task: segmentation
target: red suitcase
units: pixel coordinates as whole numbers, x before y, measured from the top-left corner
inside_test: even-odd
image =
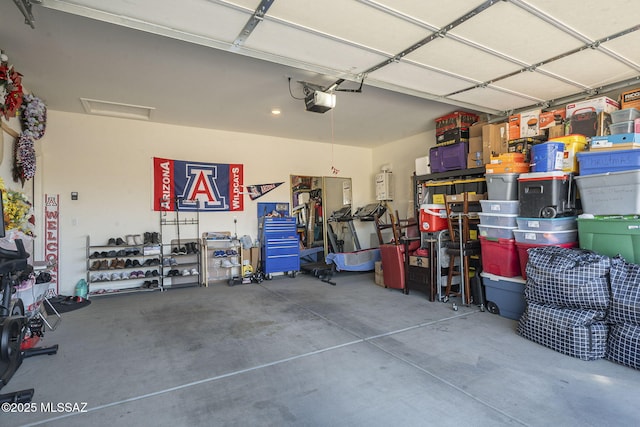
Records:
[[[380,248],[383,273],[385,287],[395,289],[402,289],[406,294],[405,279],[405,258],[404,260],[405,245],[382,244],[379,248]]]

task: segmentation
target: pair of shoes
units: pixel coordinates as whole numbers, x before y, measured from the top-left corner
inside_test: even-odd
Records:
[[[116,246],[124,245],[127,243],[120,237],[117,238],[109,238],[108,241],[108,246],[113,246],[118,245]]]
[[[149,281],[145,281],[142,286],[142,288],[149,289],[153,288],[157,288],[159,285],[159,284],[158,280],[153,280]]]
[[[172,254],[175,255],[185,255],[187,254],[187,250],[186,247],[176,247],[172,249]]]
[[[140,234],[136,234],[134,235],[127,235],[125,236],[126,244],[130,246],[138,245],[142,245],[143,243],[143,239],[141,235]]]
[[[122,278],[121,274],[116,272],[115,272],[111,274],[111,280],[113,281],[117,280],[121,280]]]
[[[90,269],[91,270],[97,270],[101,269],[101,261],[95,261],[91,264]]]
[[[233,267],[233,265],[230,260],[226,259],[224,259],[221,264],[222,267],[224,268],[228,268]]]
[[[160,237],[158,232],[144,232],[143,244],[147,245],[148,244],[160,244]]]
[[[171,277],[180,275],[180,274],[179,270],[175,269],[172,269],[168,271],[166,275],[167,277]]]
[[[130,271],[129,278],[133,279],[134,278],[141,278],[145,277],[145,273],[143,271],[140,270],[131,272]]]
[[[227,251],[226,249],[226,255],[229,256],[238,255],[238,252],[236,250],[232,249],[228,249]]]
[[[196,254],[200,251],[199,250],[197,246],[197,242],[188,242],[190,243],[185,243],[186,253],[189,254]]]
[[[216,257],[222,257],[226,256],[226,252],[223,250],[217,250],[213,252],[213,256]]]
[[[182,269],[181,275],[183,276],[187,276],[191,274],[190,270],[186,269],[184,269],[183,271]]]
[[[199,275],[199,271],[195,268],[193,268],[190,270],[190,274],[193,275]]]

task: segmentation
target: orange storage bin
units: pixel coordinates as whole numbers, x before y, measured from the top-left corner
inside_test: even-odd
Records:
[[[529,172],[529,163],[521,162],[523,163],[518,162],[514,163],[493,163],[485,165],[485,172],[488,174],[494,174],[517,173],[525,173]],[[509,153],[512,154],[518,154],[516,153]]]
[[[525,156],[523,153],[515,152],[511,152],[507,153],[503,153],[496,156],[491,156],[491,164],[518,163],[525,163]]]

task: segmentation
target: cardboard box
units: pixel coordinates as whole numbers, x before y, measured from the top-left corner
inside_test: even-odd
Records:
[[[539,126],[540,130],[544,130],[558,125],[562,125],[566,116],[566,108],[556,109],[551,111],[541,112],[539,116]]]
[[[382,265],[382,261],[378,261],[373,265],[375,265],[375,269],[374,278],[375,284],[379,286],[385,287],[384,280]]]
[[[471,138],[478,137],[482,137],[482,127],[487,124],[485,120],[481,122],[476,122],[472,125],[469,128],[469,137]]]
[[[483,126],[483,146],[482,150],[483,154],[483,163],[485,164],[490,163],[492,154],[496,155],[508,152],[508,147],[509,123],[502,123],[500,124],[488,124]]]
[[[583,114],[593,112],[597,113],[604,112],[610,113],[619,109],[620,105],[618,102],[610,98],[602,96],[600,97],[578,102],[572,103],[566,105],[566,119],[570,120],[575,114]]]
[[[243,250],[243,253],[247,253],[249,254],[249,258],[253,269],[253,271],[257,271],[259,266],[260,252],[260,248],[258,247],[251,247],[251,248]],[[246,260],[246,256],[245,254],[245,258]]]
[[[636,88],[626,92],[621,93],[621,107],[619,107],[623,109],[630,108],[635,108],[640,109],[640,88]]]
[[[470,153],[473,152],[482,152],[483,148],[482,135],[474,137],[470,137],[469,142],[469,147],[468,149]]]
[[[526,137],[531,137],[539,135],[539,118],[541,111],[539,108],[534,110],[525,111],[518,114],[511,115],[508,120],[509,124],[509,140],[513,140]]]
[[[539,118],[541,111],[540,109],[536,109],[520,113],[520,131],[519,138],[522,138],[538,136],[540,132],[539,127]]]
[[[578,112],[565,122],[565,135],[576,134],[580,134],[589,137],[598,136],[602,136],[610,134],[609,125],[612,122],[610,113],[604,111],[596,113],[591,110],[583,110],[582,112]]]
[[[427,268],[428,268],[429,264],[429,260],[428,257],[414,256],[410,256],[409,259],[409,264],[412,266]]]
[[[482,150],[477,152],[470,152],[467,157],[467,168],[470,169],[480,167],[484,165]]]
[[[564,136],[565,134],[565,128],[563,124],[559,124],[561,125],[556,125],[549,127],[545,129],[547,139],[551,139]]]

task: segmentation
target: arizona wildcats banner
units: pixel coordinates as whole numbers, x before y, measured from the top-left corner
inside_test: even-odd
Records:
[[[154,158],[154,211],[196,210],[197,206],[194,201],[198,200],[200,211],[243,211],[243,164],[220,164],[184,161],[158,158]]]

